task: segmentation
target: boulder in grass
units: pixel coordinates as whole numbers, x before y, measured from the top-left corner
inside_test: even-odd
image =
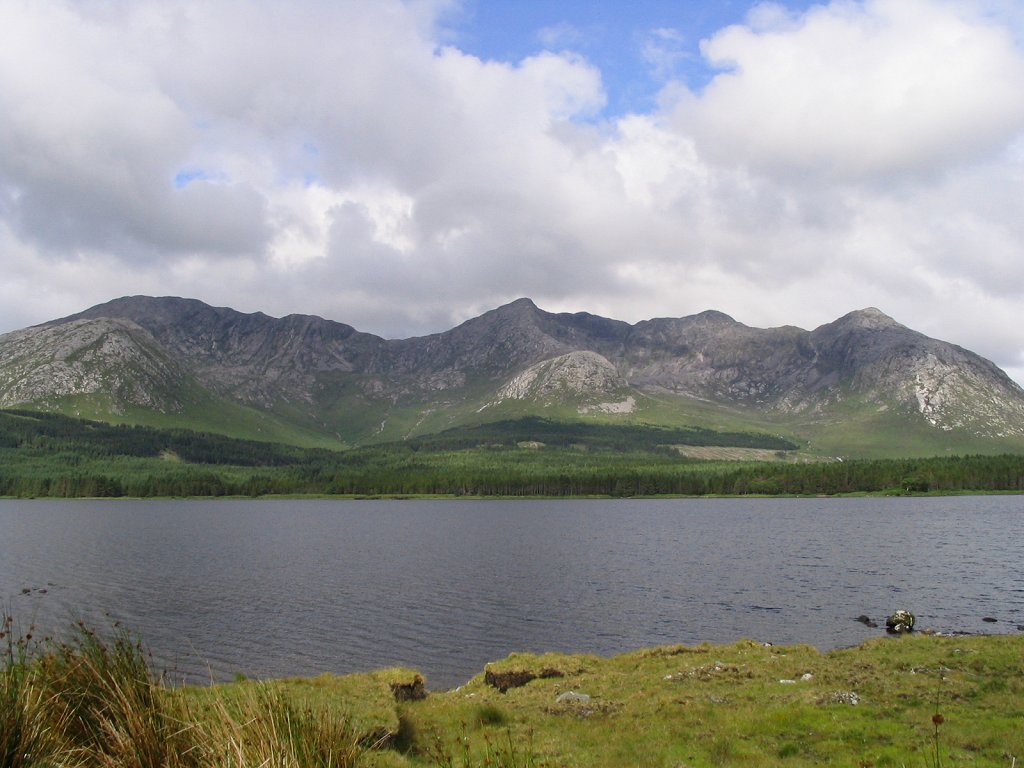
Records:
[[[888,632],[896,634],[908,633],[913,630],[916,620],[914,614],[904,609],[899,609],[886,619],[886,628]]]
[[[568,691],[556,696],[556,703],[565,703],[588,702],[591,700],[591,696],[584,693],[578,693],[574,691]]]

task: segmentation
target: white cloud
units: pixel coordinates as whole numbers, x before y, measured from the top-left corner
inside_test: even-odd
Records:
[[[1024,24],[1018,4],[1003,0],[835,0],[797,15],[778,5],[757,5],[745,25],[720,30],[702,49],[721,70],[699,92],[671,81],[650,113],[600,118],[606,97],[601,72],[573,51],[546,52],[513,64],[481,60],[454,47],[438,32],[441,15],[459,11],[451,2],[366,0],[267,2],[0,0],[0,329],[9,330],[129,293],[179,294],[248,311],[315,313],[393,337],[439,330],[522,294],[553,310],[589,310],[632,321],[718,308],[749,324],[815,326],[861,306],[876,305],[912,327],[982,352],[1004,365],[1024,370],[1024,334],[1015,322],[1024,300],[1024,209]],[[648,52],[662,77],[673,76],[681,31],[661,30]],[[542,31],[552,46],[574,45],[571,28]]]
[[[864,4],[838,0],[826,6],[815,6],[799,19],[774,11],[757,13],[755,26],[736,26],[723,30],[701,46],[709,62],[729,70],[715,77],[699,97],[683,98],[676,117],[684,130],[693,130],[709,157],[743,163],[768,171],[820,175],[834,182],[943,171],[953,163],[983,158],[1024,130],[1024,59],[1009,30],[972,11],[973,4],[925,0],[865,0]]]

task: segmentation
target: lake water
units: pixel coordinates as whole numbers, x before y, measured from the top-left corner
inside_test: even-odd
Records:
[[[159,667],[177,679],[199,680],[343,673],[400,665],[418,668],[434,689],[456,686],[512,651],[567,651],[611,654],[653,645],[729,641],[745,637],[776,643],[808,642],[824,649],[854,644],[882,633],[854,621],[862,613],[882,622],[897,607],[915,611],[919,626],[954,632],[1015,632],[1024,621],[1024,497],[868,499],[536,501],[0,501],[0,598],[23,627],[31,621],[50,633],[81,617],[99,630],[116,620],[140,635]]]

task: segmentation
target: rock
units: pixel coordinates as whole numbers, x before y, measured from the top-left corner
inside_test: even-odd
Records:
[[[860,701],[859,695],[855,692],[851,691],[835,691],[818,700],[818,704],[844,704],[854,706],[858,705]]]
[[[896,634],[900,634],[910,632],[913,630],[916,620],[915,615],[905,609],[899,609],[886,619],[886,627],[888,632]]]
[[[591,698],[590,695],[583,693],[579,693],[572,691],[567,691],[556,697],[556,703],[579,702],[589,702]]]
[[[997,619],[993,617],[983,617],[982,621],[984,622],[991,623],[997,623]]]
[[[873,628],[877,628],[878,624],[866,615],[859,615],[856,620],[861,623],[868,627]]]

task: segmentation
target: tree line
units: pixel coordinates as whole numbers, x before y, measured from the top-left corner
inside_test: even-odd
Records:
[[[797,464],[658,463],[643,460],[595,461],[583,467],[571,464],[574,457],[550,454],[542,461],[501,466],[480,462],[475,455],[435,454],[430,461],[414,461],[406,454],[358,466],[336,461],[316,461],[301,465],[256,468],[182,464],[166,466],[152,460],[136,465],[90,463],[80,466],[20,466],[4,462],[0,469],[0,495],[20,497],[116,497],[257,496],[281,494],[378,495],[435,494],[462,496],[600,496],[623,497],[662,495],[825,495],[886,492],[896,494],[977,491],[1024,491],[1024,457],[1016,455],[949,457],[929,459],[875,460]]]

